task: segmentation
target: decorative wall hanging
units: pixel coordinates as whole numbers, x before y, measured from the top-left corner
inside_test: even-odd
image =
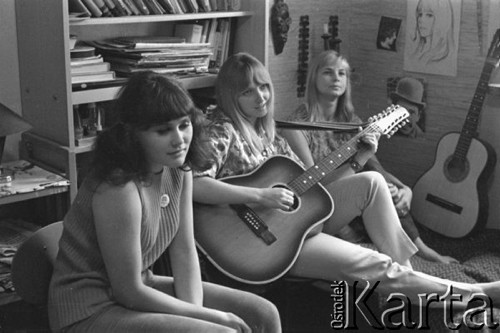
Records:
[[[404,70],[408,71],[450,76],[456,76],[461,7],[461,0],[408,0],[407,7],[407,24],[405,45]]]
[[[309,44],[309,15],[304,15],[300,17],[299,41],[298,64],[298,68],[297,85],[298,83],[297,92],[297,97],[304,97],[306,88],[305,85],[306,85],[308,66]]]
[[[271,9],[271,29],[272,37],[275,53],[277,55],[281,54],[287,41],[288,37],[288,32],[292,21],[290,17],[289,12],[288,5],[282,0],[276,0]]]
[[[321,37],[323,38],[324,42],[324,50],[334,50],[340,53],[339,46],[341,41],[338,37],[338,26],[339,20],[337,15],[329,16],[329,23],[324,25],[324,32]]]

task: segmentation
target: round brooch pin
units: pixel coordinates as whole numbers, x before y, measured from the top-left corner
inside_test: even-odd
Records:
[[[160,199],[160,206],[163,208],[167,207],[170,201],[170,199],[168,195],[169,194],[163,194]]]

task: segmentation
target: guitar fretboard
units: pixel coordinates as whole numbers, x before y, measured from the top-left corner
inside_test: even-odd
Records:
[[[461,160],[465,160],[473,138],[477,137],[477,131],[480,119],[480,115],[488,88],[488,85],[492,71],[496,66],[500,57],[500,44],[499,40],[500,36],[499,29],[495,35],[490,48],[480,76],[479,82],[477,86],[464,124],[454,152],[454,158]]]
[[[358,144],[361,136],[367,133],[377,132],[375,124],[372,124],[356,135],[338,149],[329,154],[326,158],[324,158],[318,163],[306,170],[303,174],[291,181],[288,185],[294,192],[300,196],[323,179],[327,175],[344,163],[353,156],[355,155],[358,150]]]

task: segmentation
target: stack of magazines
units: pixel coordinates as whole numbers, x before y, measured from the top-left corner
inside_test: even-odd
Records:
[[[169,74],[204,73],[208,71],[210,57],[213,53],[210,43],[186,43],[183,38],[166,36],[153,36],[148,37],[123,37],[91,42],[91,45],[95,47],[99,54],[103,56],[105,61],[111,63],[111,68],[118,76],[127,77],[138,72],[149,70],[162,74]]]

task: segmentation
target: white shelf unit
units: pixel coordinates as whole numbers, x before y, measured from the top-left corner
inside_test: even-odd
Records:
[[[74,21],[69,19],[68,10],[68,0],[16,0],[16,14],[22,107],[23,116],[34,125],[33,131],[23,134],[21,153],[23,158],[37,163],[52,171],[62,174],[70,180],[70,199],[73,200],[77,192],[78,176],[78,155],[91,151],[92,147],[79,147],[75,145],[73,121],[73,105],[113,100],[120,87],[116,87],[77,91],[73,92],[71,87],[69,38],[70,34],[76,35],[79,40],[96,40],[115,37],[167,35],[172,33],[175,22],[222,18],[232,18],[233,52],[248,51],[268,66],[268,51],[270,0],[242,0],[242,11],[198,13],[177,15],[157,15],[97,18]],[[201,88],[213,86],[216,75],[207,75],[200,78],[189,78],[181,80],[187,89]]]

